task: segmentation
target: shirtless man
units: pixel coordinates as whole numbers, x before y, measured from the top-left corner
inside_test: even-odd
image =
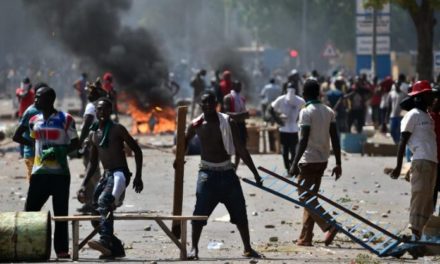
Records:
[[[262,184],[261,178],[258,173],[249,153],[239,138],[239,134],[237,126],[235,122],[230,120],[228,115],[216,112],[216,107],[217,103],[215,94],[211,92],[205,92],[201,97],[200,107],[204,113],[194,120],[187,130],[186,137],[186,147],[190,140],[197,134],[200,140],[201,146],[201,163],[198,178],[196,195],[197,199],[193,215],[210,215],[218,203],[223,203],[226,207],[230,215],[231,222],[237,225],[244,247],[244,252],[243,256],[257,258],[263,257],[251,247],[245,201],[239,179],[235,173],[234,166],[230,160],[232,155],[237,152],[254,175],[255,179],[258,184]],[[208,221],[192,221],[192,249],[189,255],[189,259],[198,259],[198,244],[203,227]]]
[[[112,104],[110,100],[106,98],[98,99],[96,109],[98,121],[94,125],[89,135],[90,160],[87,169],[86,176],[78,193],[78,198],[83,204],[83,199],[87,184],[94,173],[98,165],[98,157],[104,167],[104,173],[95,190],[94,198],[96,208],[101,217],[100,224],[100,239],[91,241],[87,244],[93,249],[100,251],[102,254],[100,258],[107,258],[124,257],[125,253],[121,242],[113,233],[113,212],[115,208],[121,205],[125,194],[125,189],[129,183],[131,174],[129,171],[124,150],[124,142],[132,149],[135,155],[136,169],[136,173],[133,182],[133,187],[138,194],[143,190],[143,183],[141,178],[142,168],[142,152],[138,144],[129,134],[125,127],[111,121],[110,117],[112,113]]]

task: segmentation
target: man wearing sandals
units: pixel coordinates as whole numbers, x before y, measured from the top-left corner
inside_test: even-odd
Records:
[[[262,256],[251,247],[245,201],[239,179],[236,174],[230,158],[236,151],[254,175],[255,179],[258,184],[262,184],[261,178],[258,173],[249,153],[239,138],[238,128],[234,121],[230,120],[228,115],[216,112],[216,107],[217,103],[215,94],[211,92],[205,92],[201,97],[201,102],[200,104],[203,114],[196,118],[188,128],[186,135],[186,146],[188,146],[188,142],[197,134],[200,140],[201,148],[201,161],[197,184],[197,188],[196,195],[197,199],[193,215],[210,215],[218,203],[223,203],[226,207],[230,215],[231,222],[237,225],[244,247],[244,257],[262,258]],[[188,258],[191,259],[198,259],[198,245],[202,230],[207,221],[192,221],[192,248]]]
[[[303,96],[306,102],[305,108],[301,110],[299,118],[300,133],[299,146],[295,157],[289,172],[290,175],[298,176],[298,182],[303,182],[302,186],[315,192],[319,191],[322,177],[326,168],[330,152],[329,140],[331,140],[336,161],[336,165],[331,172],[338,180],[342,172],[339,139],[337,132],[335,115],[332,109],[322,103],[318,100],[320,93],[320,86],[316,80],[307,80],[303,89]],[[303,225],[297,245],[302,246],[312,246],[313,230],[315,221],[324,233],[326,231],[324,242],[326,246],[331,244],[338,231],[336,228],[331,226],[329,222],[334,221],[329,214],[324,214],[325,210],[321,205],[320,207],[317,199],[314,199],[308,204],[325,215],[325,219],[304,208],[303,221]],[[310,199],[312,195],[306,194],[299,199],[304,202]],[[299,189],[299,195],[303,194],[304,190]]]

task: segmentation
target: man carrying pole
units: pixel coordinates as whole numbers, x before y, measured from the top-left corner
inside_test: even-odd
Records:
[[[215,94],[211,92],[205,92],[201,97],[201,101],[200,106],[203,113],[190,124],[187,130],[185,141],[185,145],[188,146],[189,140],[197,134],[200,140],[201,148],[201,161],[197,184],[197,188],[196,195],[197,199],[193,215],[210,215],[218,203],[222,203],[226,206],[231,218],[230,222],[237,225],[244,247],[244,252],[243,256],[257,258],[263,257],[251,247],[245,201],[239,179],[235,173],[234,166],[230,160],[232,155],[237,152],[254,175],[255,179],[258,184],[263,184],[249,153],[239,138],[239,134],[237,126],[234,121],[230,120],[228,115],[216,112],[216,107],[217,103]],[[190,259],[198,259],[198,245],[202,230],[207,221],[192,221],[192,249],[188,257]]]

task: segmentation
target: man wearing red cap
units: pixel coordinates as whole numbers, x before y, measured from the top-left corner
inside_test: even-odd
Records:
[[[437,174],[437,158],[436,137],[434,127],[434,123],[427,110],[433,102],[432,89],[428,81],[424,80],[415,83],[412,88],[412,92],[408,94],[414,99],[414,108],[405,114],[401,122],[401,134],[397,156],[397,166],[391,172],[391,178],[397,179],[400,175],[405,148],[407,143],[413,155],[411,166],[411,192],[409,228],[411,229],[414,239],[420,239],[422,231],[429,218],[433,212],[433,195]]]
[[[222,79],[220,82],[220,91],[221,97],[219,101],[219,103],[221,106],[221,112],[223,112],[224,111],[223,106],[223,98],[231,92],[232,88],[232,77],[231,72],[226,70],[226,71],[223,72]]]
[[[118,122],[118,118],[117,101],[117,96],[116,91],[114,88],[113,81],[113,77],[111,73],[110,72],[106,72],[103,76],[103,83],[102,88],[107,92],[108,96],[112,103],[113,107],[113,113],[115,116],[114,120],[117,122]]]

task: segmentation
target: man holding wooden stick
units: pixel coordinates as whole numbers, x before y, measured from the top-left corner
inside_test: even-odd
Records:
[[[234,155],[236,151],[254,175],[255,179],[258,184],[263,184],[249,153],[239,138],[239,133],[235,122],[230,120],[228,115],[216,112],[216,106],[217,104],[215,94],[211,92],[205,92],[201,97],[201,102],[200,104],[203,114],[194,120],[188,127],[185,139],[185,146],[188,146],[189,141],[197,134],[200,140],[201,146],[201,163],[198,178],[196,195],[197,199],[193,215],[210,215],[218,203],[223,203],[226,207],[230,215],[231,222],[237,225],[244,247],[244,252],[243,256],[257,258],[263,257],[251,247],[245,201],[239,179],[235,173],[234,166],[230,159]],[[191,259],[198,259],[198,244],[203,227],[207,223],[206,219],[205,221],[192,221],[192,248],[188,258]]]
[[[128,167],[124,149],[124,142],[132,149],[135,155],[136,169],[136,173],[133,182],[133,187],[138,194],[143,190],[143,183],[141,178],[142,172],[142,151],[137,143],[128,132],[125,127],[117,123],[113,123],[110,117],[112,113],[112,102],[106,98],[98,99],[96,109],[98,121],[92,127],[89,135],[90,159],[87,169],[86,176],[78,193],[78,200],[83,203],[85,202],[85,195],[86,185],[96,170],[99,157],[104,169],[104,173],[95,190],[94,199],[97,206],[97,210],[101,216],[99,233],[101,239],[89,241],[88,245],[93,249],[100,251],[103,254],[99,257],[105,259],[125,256],[125,252],[121,242],[113,233],[113,212],[117,207],[121,205],[125,195],[125,190],[130,181],[131,174]]]

